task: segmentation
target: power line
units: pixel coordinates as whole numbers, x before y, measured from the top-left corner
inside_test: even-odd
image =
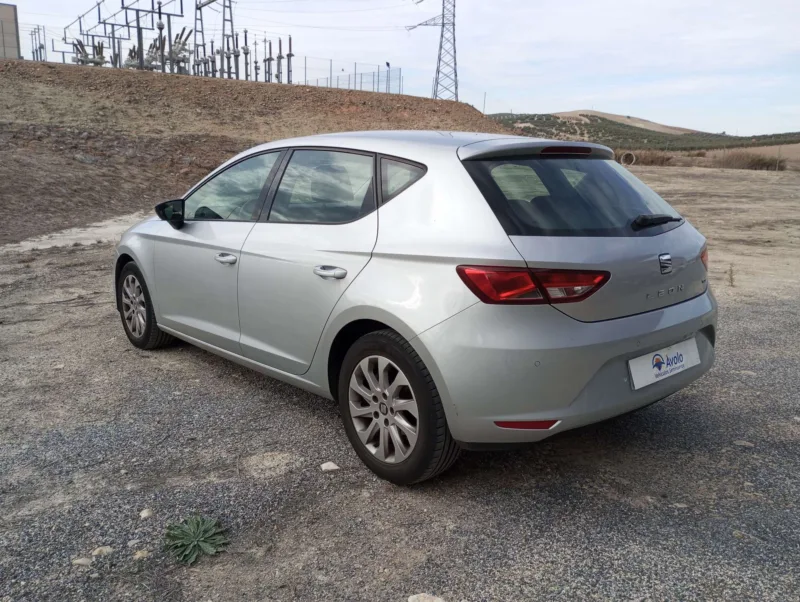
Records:
[[[271,13],[296,14],[303,15],[326,14],[344,13],[363,12],[380,10],[380,11],[403,7],[407,7],[407,4],[396,4],[389,6],[373,7],[369,8],[334,10],[308,11],[293,11],[277,10],[266,8],[238,8],[237,12],[247,11],[248,12],[264,12]]]

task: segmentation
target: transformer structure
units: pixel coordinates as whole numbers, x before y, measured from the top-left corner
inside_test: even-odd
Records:
[[[91,53],[87,50],[83,42],[79,39],[75,39],[73,43],[73,54],[72,61],[79,65],[102,66],[106,63],[104,52],[104,46],[103,42],[99,42],[93,45]]]
[[[294,55],[292,51],[292,39],[289,35],[288,44],[289,50],[286,56],[287,66],[287,83],[290,84],[292,83],[292,59]]]
[[[231,61],[232,53],[230,47],[231,37],[230,35],[227,39],[223,38],[225,45],[225,51],[224,53],[227,70],[227,78],[232,79]]]
[[[172,12],[163,10],[161,1],[156,2],[151,0],[149,9],[137,4],[140,0],[121,0],[121,10],[124,14],[125,26],[136,28],[137,40],[136,48],[138,53],[138,69],[153,69],[153,64],[145,66],[145,57],[143,35],[143,30],[154,30],[154,16],[158,14],[159,28],[159,38],[163,29],[162,16],[166,17],[166,42],[169,46],[163,61],[158,60],[162,66],[169,59],[170,73],[173,73],[176,62],[170,58],[174,56],[172,45],[173,41],[171,25],[173,17],[178,18],[184,18],[183,0],[170,0],[167,4],[177,1],[178,5],[177,9]],[[129,57],[123,65],[130,66],[131,56],[129,52]],[[135,22],[131,20],[130,13],[135,13]],[[146,25],[142,25],[142,16],[144,16]],[[146,24],[149,15],[150,25]],[[163,47],[163,44],[159,44],[159,49]]]
[[[216,56],[220,54],[218,49],[215,53],[214,46],[214,40],[212,39],[210,43],[210,55],[206,58],[209,62],[210,69],[210,73],[211,77],[215,78],[217,77],[217,73]]]
[[[173,72],[173,66],[179,74],[189,74],[188,66],[190,61],[190,53],[188,43],[192,30],[187,33],[185,27],[177,34],[169,49],[166,59],[170,64],[170,72]],[[162,42],[162,54],[163,52],[163,40]]]
[[[247,29],[244,29],[244,45],[241,50],[244,57],[244,71],[245,81],[249,81],[250,76],[249,57],[250,50],[248,44],[248,33]]]
[[[254,81],[258,82],[259,70],[260,72],[260,67],[258,59],[258,45],[257,38],[254,37],[253,47],[253,51],[254,59],[253,63]]]
[[[238,32],[234,33],[234,47],[233,51],[234,63],[234,67],[235,79],[239,80],[239,60],[240,54]]]
[[[278,40],[278,53],[276,56],[276,79],[277,83],[282,83],[282,62],[285,57],[282,52],[282,40],[280,37]]]
[[[267,41],[266,38],[264,42],[265,48],[265,57],[264,61],[265,65],[265,81],[269,84],[272,80],[272,63],[274,59],[272,55],[272,44],[271,40]],[[268,56],[267,53],[267,45],[268,47]]]
[[[456,0],[442,0],[442,14],[416,25],[407,27],[409,31],[422,26],[436,26],[441,28],[439,50],[432,97],[437,99],[458,101],[458,87],[456,49],[455,20],[455,6]]]

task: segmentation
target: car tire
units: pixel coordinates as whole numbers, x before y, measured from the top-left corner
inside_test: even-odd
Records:
[[[453,465],[460,453],[460,447],[450,434],[440,396],[432,377],[422,360],[408,342],[394,330],[383,330],[364,335],[353,344],[346,354],[341,367],[337,393],[341,416],[349,439],[359,457],[379,477],[399,485],[406,485],[421,482],[440,474]],[[371,373],[372,381],[366,376]]]
[[[169,334],[164,332],[158,327],[150,295],[144,277],[135,263],[129,262],[122,267],[116,286],[117,304],[125,333],[132,344],[137,348],[150,350],[166,346],[172,343],[175,339]],[[131,321],[126,316],[127,311],[132,311],[142,317],[144,324],[140,321],[136,322],[136,314]],[[128,301],[134,296],[133,305]]]

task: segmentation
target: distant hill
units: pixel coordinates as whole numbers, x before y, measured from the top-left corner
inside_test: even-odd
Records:
[[[573,120],[583,123],[589,123],[589,116],[596,116],[620,123],[653,131],[662,133],[678,135],[688,133],[698,133],[698,130],[669,126],[644,119],[630,116],[626,116],[591,110],[575,110],[577,111],[561,112],[554,114],[562,119]]]
[[[566,140],[583,140],[595,142],[619,149],[633,149],[691,150],[779,145],[800,143],[800,132],[755,136],[730,136],[724,133],[716,134],[665,125],[639,118],[600,112],[580,110],[553,114],[525,114],[497,113],[489,116],[519,134],[528,136]]]

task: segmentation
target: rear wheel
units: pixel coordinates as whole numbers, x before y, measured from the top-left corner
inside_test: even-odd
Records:
[[[408,342],[393,330],[384,330],[367,334],[356,341],[346,354],[340,373],[338,392],[340,411],[348,437],[360,458],[377,476],[398,484],[409,484],[426,480],[448,469],[458,457],[460,449],[450,434],[441,401],[433,379],[422,361]]]
[[[129,262],[121,270],[117,284],[118,305],[124,329],[128,338],[133,345],[141,349],[154,349],[168,345],[174,340],[172,336],[160,330],[157,325],[150,295],[141,272],[133,262]]]

